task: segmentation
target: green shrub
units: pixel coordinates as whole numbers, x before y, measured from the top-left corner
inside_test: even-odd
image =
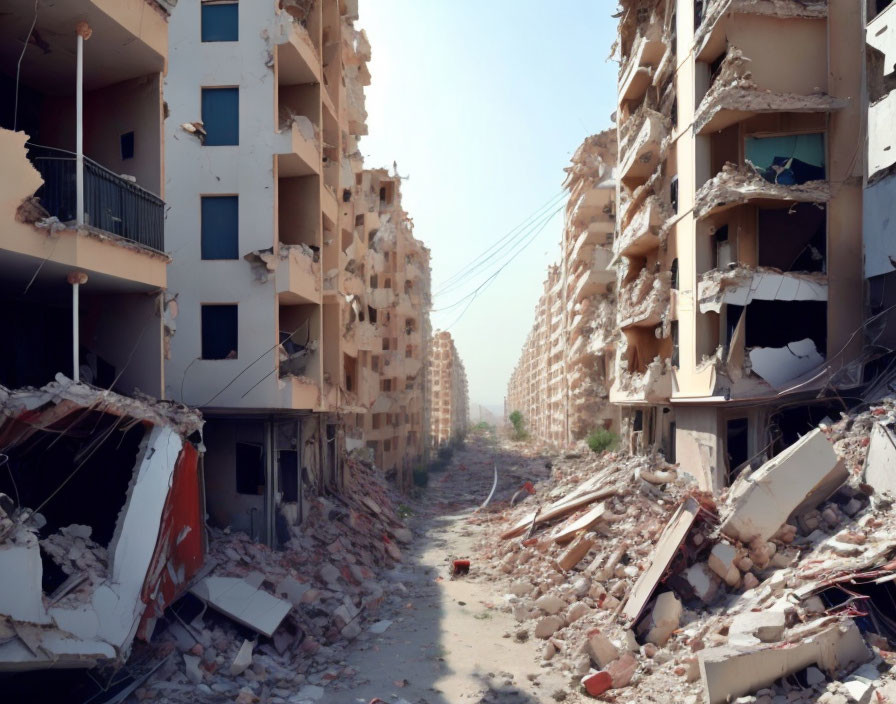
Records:
[[[617,446],[619,439],[618,435],[604,428],[597,428],[590,433],[586,438],[586,442],[591,450],[596,453],[600,453],[608,450],[613,449]]]
[[[519,410],[511,412],[508,418],[513,427],[512,439],[517,440],[524,440],[528,439],[529,435],[525,427],[525,422],[523,416]]]

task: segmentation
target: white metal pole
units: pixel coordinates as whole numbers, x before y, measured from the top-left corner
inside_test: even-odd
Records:
[[[75,382],[79,382],[79,368],[80,366],[79,353],[79,289],[81,285],[87,282],[88,278],[87,273],[80,271],[73,271],[68,274],[67,282],[72,285],[72,347],[73,373],[72,377]]]
[[[84,165],[83,158],[83,55],[84,39],[83,35],[79,30],[77,38],[76,105],[76,224],[80,226],[84,225],[84,176],[83,169]],[[77,296],[77,284],[75,284],[75,296]]]
[[[80,284],[76,282],[72,284],[72,343],[73,365],[73,381],[79,382],[79,290]]]

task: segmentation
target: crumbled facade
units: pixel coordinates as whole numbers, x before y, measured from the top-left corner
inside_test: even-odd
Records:
[[[366,320],[371,336],[365,339],[363,353],[358,355],[362,372],[372,383],[367,387],[371,400],[367,411],[354,421],[366,446],[372,453],[375,463],[404,489],[410,488],[413,469],[427,459],[429,446],[430,405],[426,362],[431,342],[429,311],[431,303],[429,250],[413,235],[413,222],[401,204],[401,177],[384,169],[365,170],[360,174],[356,207],[359,223],[363,212],[363,237],[369,243],[364,266],[366,290]]]
[[[505,406],[508,414],[518,410],[522,414],[529,433],[543,441],[561,446],[580,439],[597,427],[618,430],[618,416],[607,400],[612,380],[616,341],[615,326],[615,273],[611,267],[615,206],[616,130],[608,130],[587,138],[573,156],[564,186],[570,192],[566,203],[561,263],[549,269],[543,295],[536,308],[535,320],[509,384]]]
[[[858,220],[862,199],[862,165],[853,152],[861,131],[861,63],[850,51],[863,37],[861,15],[845,2],[669,2],[622,1],[617,49],[621,62],[618,88],[619,112],[618,224],[614,249],[620,275],[617,310],[620,337],[611,400],[620,407],[626,447],[639,451],[659,448],[668,459],[689,467],[704,489],[724,487],[745,464],[760,462],[794,440],[799,432],[794,398],[808,402],[822,419],[826,400],[810,401],[830,385],[846,390],[861,379],[849,369],[862,356],[862,336],[854,333],[864,317]]]
[[[448,331],[434,331],[428,357],[429,395],[431,406],[430,435],[430,446],[434,449],[463,440],[468,426],[469,414],[468,386],[465,369],[451,335]]]

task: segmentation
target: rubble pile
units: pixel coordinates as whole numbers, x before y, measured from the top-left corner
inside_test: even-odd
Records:
[[[772,704],[799,702],[838,704],[896,701],[896,682],[887,672],[896,660],[890,641],[896,642],[896,510],[892,509],[896,489],[896,400],[887,399],[865,410],[826,421],[756,469],[746,469],[723,494],[696,492],[682,468],[667,464],[661,456],[635,457],[614,453],[557,459],[551,479],[537,484],[535,494],[505,511],[483,545],[494,577],[506,591],[504,607],[519,623],[516,640],[543,639],[541,666],[562,671],[578,682],[581,693],[634,702],[730,702]]]
[[[344,666],[345,648],[349,641],[364,640],[379,632],[376,614],[387,593],[382,582],[385,571],[403,560],[401,545],[411,542],[412,534],[397,517],[392,494],[371,463],[350,458],[346,462],[347,487],[340,495],[313,498],[309,515],[300,527],[290,528],[290,537],[279,551],[253,541],[246,534],[210,529],[209,563],[215,565],[210,580],[237,578],[242,583],[284,603],[284,615],[270,637],[206,608],[189,622],[179,616],[176,606],[169,615],[164,632],[155,636],[151,646],[156,656],[177,651],[136,694],[139,700],[156,701],[160,695],[173,702],[200,701],[279,702],[319,701],[328,685],[333,690],[350,688],[356,672]],[[388,594],[406,592],[401,583],[389,583]]]

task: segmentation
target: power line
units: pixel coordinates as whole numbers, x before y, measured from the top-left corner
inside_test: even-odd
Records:
[[[476,288],[452,304],[431,310],[430,312],[439,312],[453,308],[461,304],[476,293],[495,278],[509,263],[539,235],[556,214],[564,207],[560,206],[553,211],[546,214],[539,221],[535,223],[533,228],[526,232],[523,243],[520,248],[511,253],[511,256],[504,262]]]
[[[532,238],[524,245],[499,269],[485,282],[477,289],[469,302],[454,321],[449,325],[442,329],[447,330],[454,326],[463,316],[467,311],[473,302],[486,285],[495,279],[498,275],[505,268],[536,239],[538,234],[547,226],[554,214],[563,208],[560,207],[548,219],[544,221],[540,228],[536,231]]]
[[[459,281],[467,278],[496,256],[500,255],[502,249],[512,246],[514,240],[525,238],[525,234],[519,234],[521,230],[525,230],[540,219],[544,212],[553,208],[565,197],[565,190],[553,196],[516,226],[476,257],[466,266],[443,282],[434,293],[438,294],[455,287]]]

